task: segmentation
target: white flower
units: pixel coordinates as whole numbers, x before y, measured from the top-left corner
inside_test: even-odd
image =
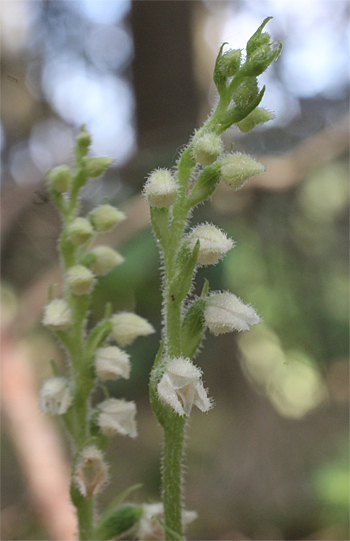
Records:
[[[194,404],[203,412],[208,411],[212,406],[202,382],[201,377],[202,373],[200,369],[191,363],[189,359],[180,358],[173,358],[168,364],[165,372],[157,387],[159,399],[173,408],[181,416],[185,415],[189,416]]]
[[[109,347],[98,348],[96,352],[95,368],[96,374],[101,380],[114,380],[120,378],[129,379],[131,367],[129,357],[130,357],[127,353],[116,346],[107,346]]]
[[[92,257],[92,262],[90,265],[91,270],[97,275],[104,275],[111,271],[114,267],[124,262],[123,256],[118,252],[107,246],[101,245],[92,249],[88,254],[88,256]]]
[[[158,519],[162,520],[164,523],[164,517],[163,504],[159,503],[152,504],[143,504],[144,512],[140,520],[136,534],[137,541],[165,541],[165,533],[163,528]],[[182,510],[182,518],[183,526],[186,526],[198,517],[196,511],[190,511]]]
[[[66,413],[72,402],[72,397],[67,380],[62,377],[53,377],[45,381],[40,391],[40,397],[39,408],[45,413],[55,415],[61,415]]]
[[[104,461],[102,452],[95,446],[91,445],[83,449],[80,459],[75,468],[73,478],[75,484],[80,492],[84,497],[89,498],[99,493],[108,480],[108,467]]]
[[[231,293],[227,292],[220,292],[213,294],[206,299],[206,305],[204,311],[204,317],[207,325],[212,333],[216,335],[234,331],[240,331],[249,330],[251,326],[260,322],[260,319],[251,305],[245,305],[238,297]]]
[[[153,326],[145,319],[131,312],[122,312],[112,316],[111,320],[112,324],[112,328],[111,335],[121,347],[129,345],[139,336],[146,336],[155,332]]]
[[[216,264],[219,259],[234,247],[234,243],[231,239],[227,238],[226,234],[214,225],[206,224],[196,227],[189,236],[189,246],[191,250],[193,250],[198,239],[200,241],[200,245],[197,262],[203,265]]]
[[[68,329],[72,324],[72,316],[71,311],[68,304],[65,300],[61,299],[54,299],[45,307],[44,311],[43,324],[48,327],[55,331],[63,331]]]
[[[82,265],[74,265],[68,269],[66,278],[69,289],[73,295],[84,295],[88,294],[92,291],[94,284],[95,280],[94,275],[89,269]]]
[[[144,189],[144,193],[149,201],[150,206],[162,208],[163,207],[170,207],[175,201],[177,194],[178,186],[169,170],[165,169],[158,169],[151,174],[146,183]]]
[[[136,412],[136,406],[134,402],[128,402],[124,400],[120,400],[111,398],[104,401],[99,405],[100,412],[98,418],[98,424],[105,435],[112,436],[118,433],[122,435],[128,435],[134,439],[137,435],[137,431],[135,418]]]

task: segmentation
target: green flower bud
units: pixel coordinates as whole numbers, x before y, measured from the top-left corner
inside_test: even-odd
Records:
[[[244,154],[236,153],[228,156],[220,162],[222,180],[230,187],[236,189],[240,188],[249,178],[263,173],[267,169],[264,165]]]
[[[177,196],[178,186],[170,171],[166,169],[158,169],[151,174],[146,183],[144,189],[144,193],[149,201],[150,206],[161,208],[172,206]]]
[[[68,191],[70,186],[71,179],[71,175],[69,167],[64,165],[56,167],[47,173],[47,182],[51,190],[57,193],[63,193]]]
[[[107,231],[111,229],[117,224],[125,219],[126,219],[126,215],[121,211],[118,210],[114,207],[108,204],[100,206],[96,208],[90,213],[89,218],[96,232],[103,232]]]
[[[240,66],[241,58],[241,49],[236,49],[234,50],[229,50],[227,51],[219,57],[216,69],[218,69],[223,76],[228,77],[234,76],[238,70]]]
[[[280,53],[283,45],[279,42],[276,48],[272,49],[273,43],[270,43],[270,36],[267,32],[262,33],[262,30],[267,23],[272,17],[268,17],[263,22],[247,43],[246,49],[247,51],[247,59],[242,69],[245,75],[257,76],[264,72],[271,63],[276,60]]]
[[[111,271],[114,267],[124,262],[124,258],[118,252],[107,246],[100,245],[94,248],[87,254],[87,258],[90,262],[89,266],[93,272],[97,275],[104,275]]]
[[[244,110],[247,107],[257,98],[258,94],[258,83],[256,77],[248,77],[244,82],[240,84],[233,94],[233,98],[237,106]]]
[[[85,162],[87,174],[90,177],[94,178],[99,176],[110,166],[112,162],[112,158],[101,156],[103,157],[92,157],[86,158]]]
[[[92,291],[95,281],[93,273],[83,265],[76,265],[68,269],[67,274],[67,282],[70,292],[75,295],[84,295],[88,294]]]
[[[85,156],[91,144],[91,137],[90,133],[86,130],[85,126],[82,126],[81,130],[77,136],[76,139],[76,150],[79,157]]]
[[[249,115],[242,120],[236,124],[241,131],[245,133],[249,132],[257,126],[275,118],[274,114],[266,109],[258,107],[252,111]]]
[[[266,32],[261,32],[266,25],[273,17],[270,16],[264,19],[262,23],[248,41],[246,46],[247,56],[248,58],[253,53],[261,46],[268,43],[270,39],[270,35]]]
[[[193,153],[194,157],[198,163],[205,166],[210,165],[215,162],[218,157],[222,154],[223,150],[223,145],[222,141],[220,137],[214,133],[205,133],[204,135],[198,138],[195,137],[193,143]]]
[[[81,245],[90,240],[94,233],[93,228],[91,224],[87,219],[81,217],[77,217],[67,228],[67,237],[70,242],[75,245]]]

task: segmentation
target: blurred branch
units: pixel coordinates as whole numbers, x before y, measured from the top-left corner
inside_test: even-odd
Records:
[[[349,149],[349,117],[345,117],[334,125],[310,137],[305,139],[294,149],[289,153],[283,156],[278,157],[270,156],[258,156],[258,159],[267,166],[267,172],[262,176],[254,178],[246,185],[247,189],[251,189],[255,187],[259,187],[271,190],[286,190],[304,179],[309,172],[340,156]]]
[[[29,495],[34,509],[52,540],[61,541],[71,541],[75,540],[76,520],[73,507],[70,503],[68,489],[70,476],[68,466],[53,426],[44,415],[40,415],[38,408],[38,394],[27,347],[23,342],[15,342],[6,328],[2,334],[2,363],[1,396],[8,428],[24,473],[27,479]]]

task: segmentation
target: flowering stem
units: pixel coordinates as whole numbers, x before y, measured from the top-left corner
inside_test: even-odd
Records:
[[[163,467],[162,473],[163,487],[163,497],[166,531],[167,529],[166,539],[177,541],[182,537],[182,465],[185,419],[174,413],[168,426],[164,427]],[[170,532],[175,532],[177,536],[172,537]]]

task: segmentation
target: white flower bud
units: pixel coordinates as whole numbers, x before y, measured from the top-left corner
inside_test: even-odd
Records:
[[[90,213],[89,218],[94,228],[98,232],[103,232],[107,231],[111,229],[117,224],[127,218],[123,212],[108,204],[100,206],[96,208]]]
[[[126,352],[115,346],[107,346],[109,347],[98,348],[96,352],[95,368],[96,374],[101,380],[114,380],[120,378],[129,379],[131,367],[129,358],[131,357]]]
[[[67,237],[70,242],[75,245],[79,245],[83,244],[89,240],[90,240],[94,233],[93,228],[91,224],[86,218],[79,217],[74,219],[74,220],[67,228]]]
[[[152,173],[145,184],[144,191],[150,205],[154,207],[170,207],[175,201],[177,194],[178,186],[169,170],[165,169],[159,169]]]
[[[206,133],[198,138],[194,137],[193,155],[197,162],[205,166],[210,165],[215,162],[218,157],[222,154],[224,149],[222,141],[220,137],[214,133]]]
[[[136,412],[136,406],[134,402],[128,402],[124,400],[120,400],[111,398],[104,401],[99,405],[100,412],[98,418],[98,424],[104,434],[108,436],[113,436],[117,434],[128,435],[134,439],[137,435],[137,431],[135,418]]]
[[[61,415],[66,413],[72,402],[72,397],[67,380],[62,377],[53,377],[45,381],[40,391],[40,398],[39,407],[44,413],[54,415]]]
[[[104,275],[111,271],[114,267],[124,262],[124,258],[118,252],[107,246],[102,245],[94,248],[88,253],[89,256],[93,256],[92,262],[90,265],[91,270],[97,275]]]
[[[196,227],[189,236],[189,246],[191,250],[193,250],[198,239],[200,241],[200,245],[197,262],[203,265],[214,264],[231,249],[234,247],[234,243],[231,239],[227,238],[226,234],[214,225],[207,224]]]
[[[236,189],[240,188],[250,178],[254,176],[259,175],[265,172],[266,167],[262,164],[244,154],[236,153],[228,156],[220,162],[222,179],[230,187]]]
[[[155,332],[153,326],[145,319],[131,312],[122,312],[111,317],[112,327],[111,335],[121,347],[129,345],[139,336],[146,336]]]
[[[206,300],[206,305],[204,311],[204,317],[207,325],[212,333],[216,335],[234,331],[240,331],[249,330],[251,326],[260,322],[260,319],[253,308],[249,305],[245,305],[240,299],[233,294],[228,292],[221,292],[210,295]]]
[[[274,119],[275,117],[274,113],[271,112],[264,108],[256,108],[242,120],[237,123],[237,126],[242,132],[247,133],[249,132],[257,126],[267,122]]]
[[[57,167],[53,169],[47,173],[47,181],[50,189],[57,193],[63,193],[68,191],[70,186],[71,179],[71,175],[69,167],[63,165]]]
[[[76,265],[68,269],[66,278],[69,289],[73,295],[83,295],[88,294],[92,291],[94,284],[95,280],[94,275],[89,269],[82,265]]]
[[[189,416],[194,404],[203,412],[208,411],[212,406],[211,402],[207,395],[207,391],[205,390],[201,379],[202,373],[200,369],[191,363],[189,359],[180,358],[173,358],[167,366],[164,374],[157,387],[159,397],[161,401],[169,405],[181,416],[185,415]]]
[[[97,177],[101,175],[105,170],[105,169],[109,167],[113,161],[112,158],[103,156],[101,157],[89,157],[85,159],[86,170],[89,177]]]
[[[136,534],[137,541],[166,541],[164,529],[158,519],[164,522],[164,511],[162,503],[156,503],[152,504],[143,504],[144,512],[139,522],[138,528]],[[184,527],[194,521],[197,517],[197,513],[193,511],[182,510],[182,522]]]
[[[83,449],[81,456],[74,470],[73,479],[74,483],[82,495],[86,498],[90,498],[100,493],[102,489],[108,481],[108,468],[103,459],[103,453],[96,446],[92,445]]]
[[[68,304],[65,300],[61,299],[55,299],[46,306],[44,310],[43,325],[44,325],[55,331],[62,331],[66,330],[71,327],[72,323],[72,318],[71,311]]]

